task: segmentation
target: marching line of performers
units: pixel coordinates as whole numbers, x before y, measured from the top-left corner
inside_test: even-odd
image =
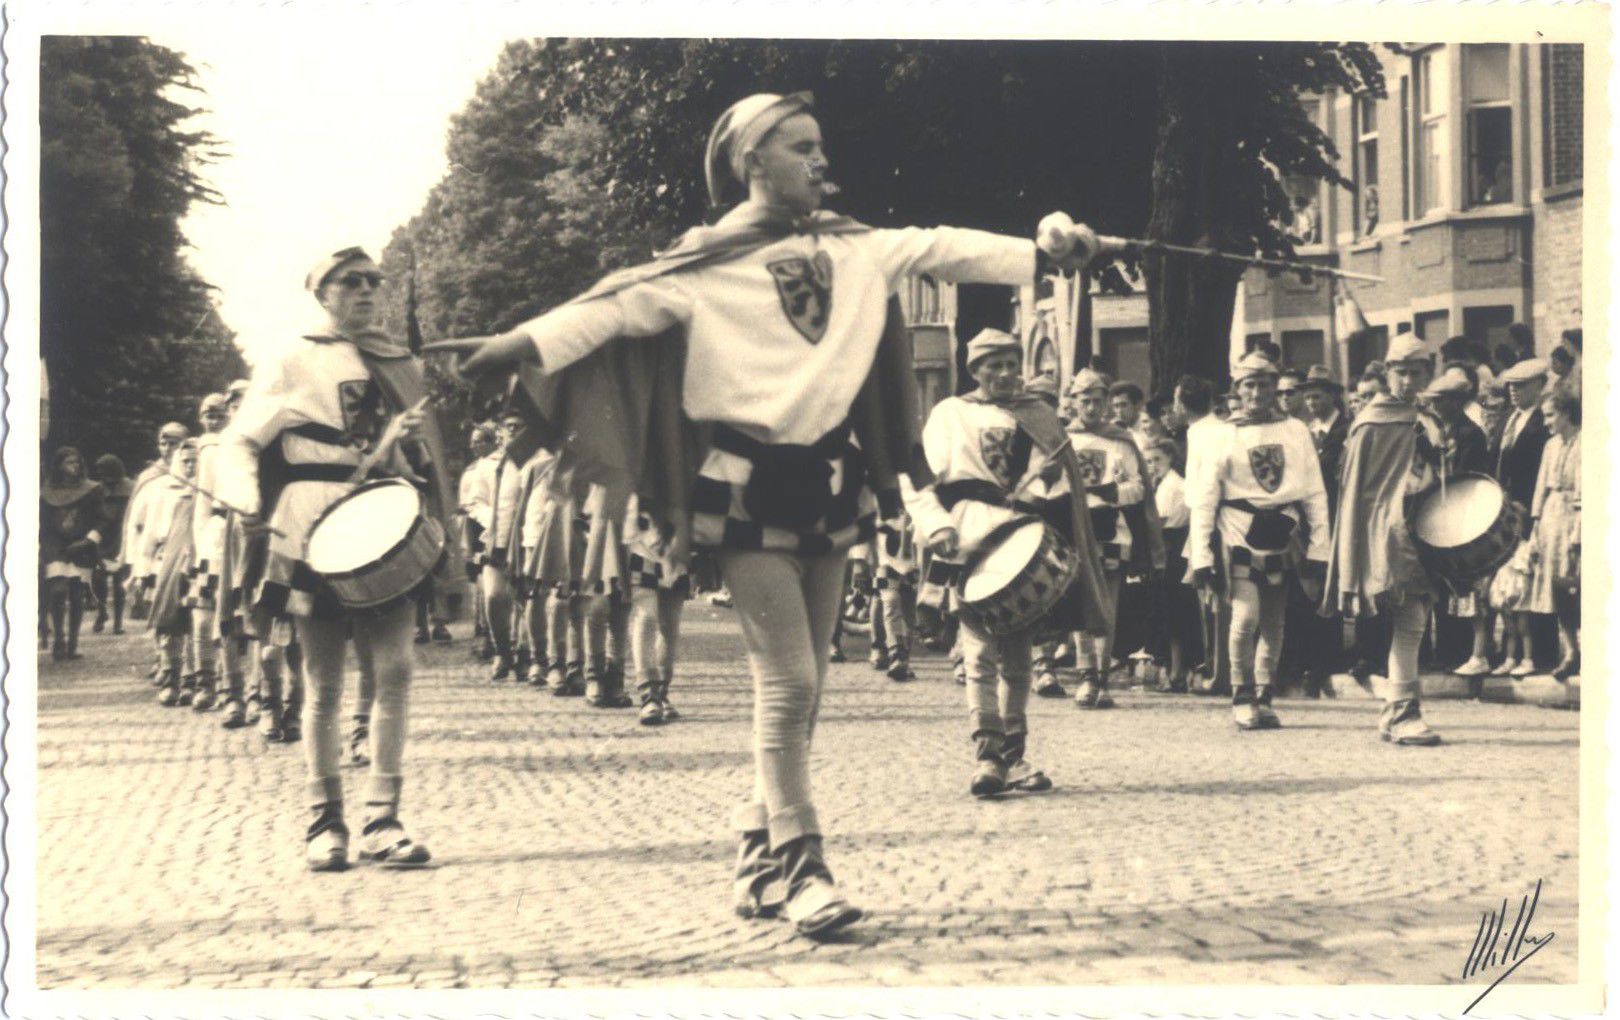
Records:
[[[974,755],[968,791],[977,796],[1052,788],[1030,753],[1028,697],[1051,678],[1055,639],[1073,642],[1080,708],[1105,709],[1128,575],[1180,571],[1211,608],[1226,607],[1234,718],[1242,730],[1269,730],[1288,585],[1298,585],[1352,616],[1385,608],[1395,620],[1380,733],[1398,744],[1432,744],[1416,688],[1416,646],[1439,588],[1410,551],[1401,502],[1445,473],[1445,427],[1417,405],[1430,366],[1417,345],[1391,345],[1384,383],[1345,435],[1335,528],[1312,429],[1275,411],[1276,363],[1253,354],[1236,365],[1237,410],[1190,425],[1185,481],[1172,470],[1177,452],[1110,420],[1142,396],[1087,370],[1073,380],[1066,423],[1050,383],[1024,384],[1020,343],[989,329],[968,344],[974,391],[936,405],[920,430],[914,369],[893,292],[910,275],[1013,286],[1086,266],[1102,249],[1092,230],[1053,213],[1026,239],[952,227],[878,229],[820,209],[829,167],[810,95],[754,95],[730,107],[711,132],[704,167],[716,224],[691,230],[669,251],[506,333],[428,344],[467,377],[515,371],[527,404],[473,437],[481,455],[452,488],[443,434],[424,404],[423,364],[377,327],[380,268],[359,247],[324,256],[304,282],[327,316],[327,328],[289,341],[241,387],[205,405],[201,438],[164,428],[164,461],[135,482],[120,551],[149,606],[163,705],[223,706],[226,727],[247,726],[255,709],[278,741],[303,740],[307,768],[305,862],[315,872],[347,868],[351,838],[341,765],[365,764],[359,860],[387,867],[424,867],[433,857],[403,823],[404,749],[415,655],[438,592],[472,578],[495,681],[522,680],[606,709],[629,707],[624,662],[631,661],[643,723],[668,722],[682,608],[701,562],[712,563],[737,611],[754,688],[753,778],[731,815],[738,839],[733,908],[744,918],[782,918],[817,939],[863,916],[831,876],[811,787],[810,750],[846,592],[850,549],[875,540],[890,676],[906,682],[913,636],[935,636],[953,610]],[[417,485],[423,511],[461,539],[415,591],[377,605],[354,609],[305,560],[307,536],[367,471]],[[1038,625],[998,625],[955,590],[1003,535],[1038,522],[1042,570],[1031,591],[1058,596]],[[44,572],[53,580],[105,534],[68,519]],[[364,686],[346,750],[341,716],[346,646],[353,641]],[[1190,669],[1190,632],[1165,638]],[[541,426],[560,442],[530,442]]]

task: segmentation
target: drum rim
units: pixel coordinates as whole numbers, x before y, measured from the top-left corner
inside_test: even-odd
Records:
[[[999,525],[992,529],[983,537],[974,551],[962,564],[959,574],[953,584],[959,596],[967,579],[984,559],[999,546],[1001,539],[1015,531],[1033,522],[1045,526],[1046,522],[1035,514],[1020,514],[1014,518]]]
[[[426,502],[422,494],[414,485],[401,478],[375,479],[361,483],[335,500],[318,515],[306,534],[301,558],[317,575],[327,579],[348,579],[360,576],[377,563],[396,554],[412,541],[423,521],[431,519],[426,512]],[[310,541],[320,526],[337,507],[365,491],[390,486],[402,486],[410,489],[418,499],[418,512],[417,519],[401,539],[380,554],[367,566],[350,570],[331,572],[320,570],[308,562],[308,549]],[[443,529],[441,525],[438,543],[442,549],[444,544]]]
[[[435,572],[443,560],[447,546],[442,526],[434,519],[424,515],[418,517],[404,538],[370,565],[360,570],[337,573],[324,573],[315,571],[333,590],[338,599],[346,608],[360,610],[374,608],[408,596],[410,592],[364,601],[349,601],[336,592],[333,582],[355,579],[374,568],[376,564],[400,551],[415,538],[421,528],[437,527],[438,535],[434,542],[436,549],[433,563],[424,576],[424,580]]]

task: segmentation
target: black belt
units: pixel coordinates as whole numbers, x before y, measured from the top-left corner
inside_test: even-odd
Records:
[[[935,494],[944,508],[949,511],[962,501],[970,500],[1008,508],[1024,513],[1043,515],[1053,512],[1066,504],[1069,497],[1063,496],[1042,500],[1011,500],[998,484],[978,479],[961,479],[936,485]]]
[[[727,453],[744,458],[752,462],[770,454],[773,449],[790,448],[798,444],[770,444],[755,439],[723,423],[717,423],[712,430],[711,446]],[[849,451],[850,424],[844,422],[811,444],[803,448],[827,460],[838,459]]]
[[[345,482],[353,478],[357,465],[335,464],[288,464],[281,470],[280,477],[284,483],[303,482]]]
[[[334,427],[312,422],[308,422],[286,428],[283,432],[324,444],[351,448],[355,445],[348,433]]]
[[[1297,504],[1291,503],[1270,507],[1264,507],[1258,506],[1245,499],[1222,499],[1218,505],[1222,507],[1229,507],[1252,514],[1258,514],[1268,512],[1283,512],[1294,507]]]

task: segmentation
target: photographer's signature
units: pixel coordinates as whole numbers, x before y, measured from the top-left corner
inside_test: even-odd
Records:
[[[1462,971],[1463,981],[1487,971],[1505,968],[1492,982],[1463,1012],[1467,1014],[1504,980],[1554,939],[1555,933],[1551,932],[1541,935],[1531,933],[1530,928],[1539,899],[1542,882],[1539,878],[1533,893],[1522,898],[1514,923],[1504,934],[1504,925],[1508,912],[1508,901],[1504,898],[1500,911],[1488,910],[1483,913],[1474,942]]]

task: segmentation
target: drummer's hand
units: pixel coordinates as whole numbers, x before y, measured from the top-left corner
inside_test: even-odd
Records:
[[[944,527],[939,529],[930,536],[927,543],[929,547],[936,555],[948,558],[955,556],[959,550],[959,535],[954,527]]]
[[[532,342],[526,334],[515,331],[493,336],[482,336],[438,341],[423,345],[422,354],[449,354],[457,359],[454,363],[455,370],[465,378],[509,367],[523,360],[537,360],[538,354]]]
[[[408,410],[399,415],[400,439],[412,439],[418,436],[425,422],[425,413],[418,410]]]

